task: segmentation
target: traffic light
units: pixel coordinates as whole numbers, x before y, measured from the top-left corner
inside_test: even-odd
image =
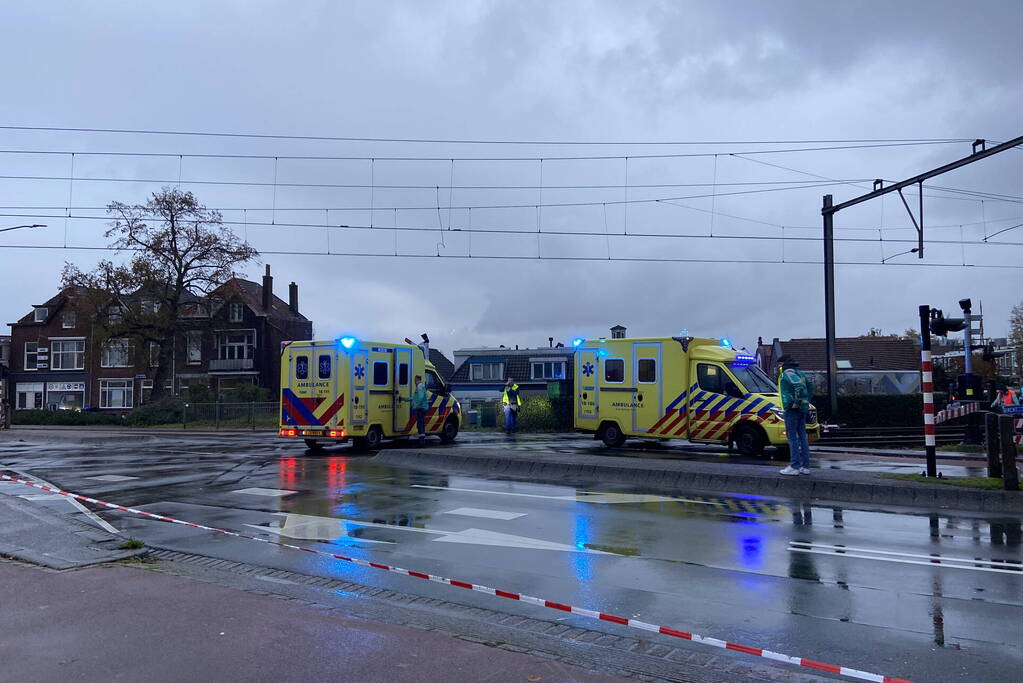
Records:
[[[964,330],[967,324],[966,318],[945,318],[942,311],[938,309],[932,309],[929,327],[932,334],[943,337],[947,336],[949,332],[958,332]]]
[[[988,344],[982,347],[982,359],[987,362],[992,362],[996,359],[1006,355],[1006,352],[995,352],[993,344]]]

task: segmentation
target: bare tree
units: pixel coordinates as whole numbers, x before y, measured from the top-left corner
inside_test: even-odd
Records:
[[[221,214],[200,204],[192,193],[165,186],[144,204],[128,205],[114,201],[106,208],[114,220],[106,234],[114,248],[130,255],[125,264],[102,260],[93,271],[84,272],[72,263],[66,263],[62,275],[63,287],[75,289],[80,307],[96,313],[96,325],[104,339],[125,338],[136,342],[136,350],[144,350],[152,343],[158,350],[151,398],[156,399],[163,395],[174,357],[174,336],[186,317],[195,317],[195,307],[205,305],[200,299],[235,275],[235,268],[259,256],[257,251],[223,225]]]

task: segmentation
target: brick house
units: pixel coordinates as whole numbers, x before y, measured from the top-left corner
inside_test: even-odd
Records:
[[[125,412],[148,401],[155,372],[156,347],[138,348],[127,339],[103,339],[95,322],[97,311],[82,309],[82,297],[68,289],[43,302],[15,323],[11,323],[11,344],[8,395],[15,409],[93,409]],[[262,285],[238,278],[230,280],[206,297],[187,301],[185,318],[174,338],[174,356],[166,387],[176,393],[191,384],[203,383],[223,396],[244,382],[277,391],[279,387],[279,348],[282,341],[311,338],[312,323],[298,312],[298,287],[291,282],[288,303],[273,295],[269,265]]]

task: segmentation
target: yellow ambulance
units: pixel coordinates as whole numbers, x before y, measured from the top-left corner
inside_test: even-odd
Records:
[[[759,368],[753,355],[734,350],[729,339],[694,338],[686,336],[659,338],[577,339],[573,341],[575,368],[574,386],[575,398],[574,423],[577,430],[593,433],[610,447],[622,446],[627,436],[662,439],[684,439],[694,442],[733,445],[744,455],[761,455],[767,445],[787,448],[783,410],[776,383]],[[811,439],[817,439],[819,431],[816,409],[811,406],[807,430]]]
[[[282,344],[279,436],[291,438],[302,438],[310,449],[319,449],[325,444],[353,440],[356,447],[374,449],[379,447],[383,439],[417,434],[415,417],[411,414],[410,399],[415,389],[414,377],[422,376],[429,394],[429,408],[426,418],[426,431],[447,443],[455,439],[459,431],[461,416],[459,403],[451,394],[423,348],[408,344],[393,344],[365,341],[347,336],[335,340],[286,342]]]

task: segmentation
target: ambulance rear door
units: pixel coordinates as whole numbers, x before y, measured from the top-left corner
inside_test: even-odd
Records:
[[[575,371],[576,403],[576,413],[579,420],[594,420],[598,418],[599,392],[599,385],[597,379],[598,360],[596,351],[592,349],[579,349],[576,354]]]
[[[636,391],[633,407],[633,423],[632,427],[634,432],[646,432],[662,417],[662,403],[663,395],[661,342],[635,342],[632,347],[633,375],[635,379]]]
[[[414,390],[412,372],[412,348],[395,348],[395,355],[393,371],[394,400],[393,429],[396,434],[406,433],[411,417],[411,405],[410,400]]]

